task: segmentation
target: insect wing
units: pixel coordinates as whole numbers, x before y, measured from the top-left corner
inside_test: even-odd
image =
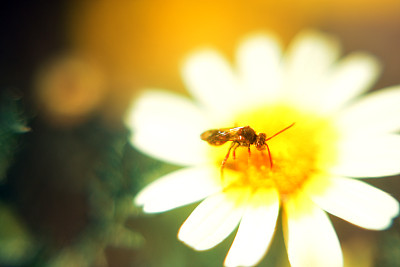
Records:
[[[201,139],[208,142],[209,144],[218,146],[223,144],[227,142],[228,141],[235,141],[240,131],[243,127],[236,127],[234,128],[229,128],[215,129],[206,131],[201,134]]]

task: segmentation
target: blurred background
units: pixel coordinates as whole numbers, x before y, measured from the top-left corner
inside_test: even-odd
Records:
[[[400,83],[400,0],[314,0],[290,1],[250,0],[246,1],[210,0],[199,1],[163,0],[23,1],[15,0],[0,4],[0,266],[221,266],[232,240],[232,236],[211,251],[196,252],[177,241],[176,233],[195,205],[156,215],[145,215],[132,205],[132,198],[142,187],[158,177],[180,167],[165,164],[140,153],[127,143],[129,132],[122,122],[123,115],[133,99],[145,88],[163,88],[187,95],[180,76],[180,66],[186,55],[197,48],[212,45],[232,60],[236,43],[246,34],[262,30],[274,31],[287,44],[294,35],[303,28],[314,28],[336,35],[342,42],[344,53],[362,50],[376,55],[384,65],[384,71],[374,89]],[[400,263],[400,224],[397,218],[390,229],[380,232],[363,230],[331,216],[340,239],[345,257],[345,266],[365,267],[374,266],[394,267]],[[289,266],[279,226],[272,245],[260,266]],[[383,180],[371,179],[367,181],[400,199],[400,177],[391,177]]]

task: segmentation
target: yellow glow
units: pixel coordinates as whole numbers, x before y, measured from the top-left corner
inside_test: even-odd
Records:
[[[271,169],[267,151],[259,151],[252,145],[250,158],[246,147],[239,147],[236,151],[236,157],[234,161],[232,152],[225,165],[222,180],[225,187],[248,187],[254,189],[276,187],[282,196],[292,193],[298,189],[311,177],[323,175],[335,161],[337,153],[335,149],[337,138],[337,133],[329,119],[323,118],[282,105],[259,108],[252,111],[240,114],[235,118],[236,126],[244,126],[249,125],[258,133],[267,133],[267,138],[294,122],[295,125],[267,142],[271,152],[273,164]],[[230,142],[220,147],[210,146],[208,155],[214,158],[216,164],[220,165],[228,150]]]
[[[95,112],[98,107],[102,105],[107,92],[106,87],[106,79],[102,70],[99,65],[92,61],[75,55],[65,55],[54,59],[42,68],[36,77],[35,100],[37,105],[48,122],[61,126],[66,126],[73,125],[82,121]]]
[[[278,32],[288,40],[292,35],[303,27],[312,17],[302,13],[295,7],[288,8],[288,4],[276,1],[269,3],[263,0],[239,1],[189,1],[175,0],[165,1],[157,0],[135,1],[120,1],[101,0],[97,1],[76,1],[72,9],[69,28],[71,43],[80,53],[94,57],[100,61],[108,71],[107,75],[113,83],[113,92],[107,99],[104,109],[105,115],[119,118],[139,89],[149,86],[161,86],[184,93],[184,87],[180,81],[179,72],[183,59],[193,50],[205,46],[213,46],[231,55],[233,51],[232,44],[238,41],[244,34],[262,29],[271,29]]]

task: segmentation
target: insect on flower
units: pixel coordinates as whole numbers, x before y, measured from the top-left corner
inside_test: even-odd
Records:
[[[249,158],[251,154],[250,146],[253,145],[260,151],[267,149],[269,158],[270,166],[272,169],[273,163],[271,153],[267,143],[267,141],[271,139],[281,133],[292,127],[296,123],[292,123],[292,124],[288,126],[269,137],[264,133],[260,133],[257,135],[256,131],[249,126],[246,126],[231,128],[211,129],[204,132],[200,135],[201,139],[208,142],[210,145],[219,146],[229,141],[232,141],[227,153],[221,164],[221,177],[223,172],[223,169],[229,157],[231,151],[233,148],[233,159],[237,158],[235,152],[238,147],[243,146],[248,148]]]

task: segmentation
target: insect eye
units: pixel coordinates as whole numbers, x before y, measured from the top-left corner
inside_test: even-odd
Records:
[[[257,138],[255,142],[255,146],[260,150],[266,143],[266,134],[264,133],[260,133]]]
[[[266,138],[266,134],[264,133],[260,133],[259,136],[258,140],[259,139],[260,140],[264,140],[264,142]]]

